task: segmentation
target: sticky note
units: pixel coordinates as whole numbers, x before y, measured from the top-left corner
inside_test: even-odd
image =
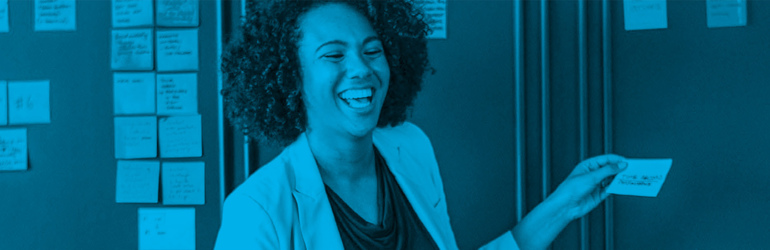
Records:
[[[160,164],[158,161],[121,161],[117,163],[116,198],[116,203],[158,203]]]
[[[195,0],[156,0],[156,21],[158,26],[171,27],[197,27],[199,24],[199,1]]]
[[[663,29],[667,28],[667,6],[665,0],[623,0],[625,30],[632,30],[659,29]]]
[[[198,55],[198,29],[189,29],[187,30],[169,30],[157,32],[157,67],[158,71],[197,71],[199,58]]]
[[[672,164],[672,159],[627,159],[628,166],[626,170],[616,175],[613,180],[607,188],[607,192],[613,194],[652,197],[656,197],[660,190],[664,182]]]
[[[154,66],[153,47],[153,34],[152,29],[125,29],[121,30],[112,30],[111,41],[111,68],[114,70],[153,70]]]
[[[9,32],[9,15],[8,4],[8,0],[0,0],[0,33],[4,33]]]
[[[162,158],[193,157],[202,157],[202,144],[201,115],[195,115],[193,116],[173,116],[160,118],[159,125],[159,135],[160,153]]]
[[[153,26],[153,4],[152,0],[112,0],[112,26],[116,28],[143,26]]]
[[[205,171],[204,162],[164,162],[162,168],[163,205],[201,205],[205,204]]]
[[[157,156],[157,118],[154,116],[142,116],[138,117],[114,117],[115,137],[115,158],[120,159],[153,158]]]
[[[8,82],[8,102],[9,124],[23,124],[50,123],[49,84],[48,80],[40,81],[14,81]]]
[[[138,208],[138,220],[139,250],[163,250],[167,249],[180,250],[195,250],[195,208]]]
[[[76,0],[35,0],[35,9],[34,7],[35,19],[34,21],[35,25],[34,31],[76,31]]]
[[[196,73],[179,73],[175,74],[157,74],[157,114],[162,115],[188,115],[197,114],[198,101],[197,90],[198,82]]]
[[[26,170],[28,165],[27,158],[28,160],[27,147],[27,132],[26,128],[16,128],[12,129],[0,129],[0,171]]]
[[[155,98],[156,98],[155,74],[151,72],[144,72],[142,73],[114,73],[113,79],[114,81],[114,110],[116,115],[139,114],[155,114],[156,110]]]
[[[8,103],[7,86],[7,82],[5,81],[0,81],[0,125],[7,125],[8,123]]]
[[[447,33],[446,24],[447,16],[446,18],[447,12],[446,10],[447,6],[447,0],[413,0],[414,4],[422,8],[426,16],[425,20],[429,26],[432,31],[431,33],[427,35],[427,38],[432,39],[447,39]]]
[[[706,0],[707,10],[707,25],[709,28],[739,26],[745,26],[747,18],[746,0]]]

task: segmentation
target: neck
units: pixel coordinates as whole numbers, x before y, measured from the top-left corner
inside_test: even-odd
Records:
[[[308,130],[307,133],[308,142],[312,153],[317,161],[322,178],[326,182],[354,181],[375,175],[373,141],[371,132],[362,137],[358,137],[346,134],[340,135],[323,131],[316,131]]]

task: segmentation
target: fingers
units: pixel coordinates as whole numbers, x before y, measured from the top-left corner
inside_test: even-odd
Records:
[[[604,180],[609,177],[617,174],[621,172],[627,168],[627,163],[624,162],[619,164],[606,165],[602,167],[595,171],[592,171],[590,174],[594,183],[597,184],[601,183]]]
[[[593,159],[595,159],[596,163],[601,166],[613,164],[617,164],[625,161],[625,158],[621,156],[613,154],[604,154],[606,155],[602,155],[594,157]]]

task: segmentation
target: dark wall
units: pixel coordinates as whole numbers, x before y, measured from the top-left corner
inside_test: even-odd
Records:
[[[770,187],[765,179],[770,173],[767,150],[770,146],[770,135],[766,132],[770,123],[770,88],[768,84],[770,59],[770,1],[748,1],[748,26],[710,29],[706,26],[705,1],[668,1],[668,29],[626,32],[622,20],[622,3],[613,3],[613,62],[614,148],[619,153],[635,157],[660,157],[673,158],[673,165],[658,198],[620,197],[615,198],[615,240],[617,249],[766,249],[770,217],[766,211],[770,204],[767,193]]]
[[[33,32],[34,1],[9,1],[11,33],[0,33],[0,81],[50,79],[51,124],[17,125],[6,127],[27,127],[28,133],[29,170],[16,172],[0,172],[0,249],[138,249],[137,207],[171,207],[158,204],[115,204],[115,197],[117,161],[114,157],[113,94],[113,72],[110,68],[111,1],[77,1],[77,32]],[[203,158],[155,159],[162,162],[181,161],[205,161],[206,205],[182,207],[196,207],[196,249],[212,249],[220,219],[219,162],[217,107],[216,38],[216,10],[214,1],[201,1],[200,5],[198,93],[198,111],[202,117]]]

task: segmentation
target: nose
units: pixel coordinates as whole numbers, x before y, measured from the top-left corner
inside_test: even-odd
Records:
[[[361,54],[358,54],[354,56],[349,56],[347,62],[347,72],[348,78],[353,79],[366,79],[372,75],[373,71],[370,64],[370,60],[366,58]]]

